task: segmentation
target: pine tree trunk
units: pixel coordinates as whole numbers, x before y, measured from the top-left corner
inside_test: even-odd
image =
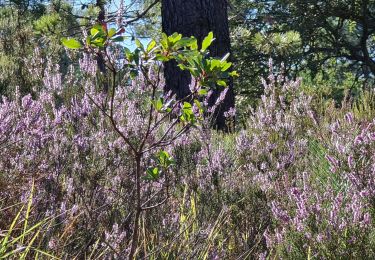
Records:
[[[100,52],[99,51],[96,58],[97,62],[97,65],[101,74],[102,74],[103,82],[103,90],[106,94],[108,91],[108,83],[106,73],[107,75],[107,68],[106,70],[105,60],[102,53]],[[96,6],[99,10],[97,21],[99,24],[103,25],[106,23],[105,18],[105,8],[106,0],[96,0]]]
[[[200,43],[208,33],[212,30],[216,39],[210,48],[210,55],[213,57],[221,57],[230,52],[230,42],[228,20],[227,9],[228,5],[227,0],[162,0],[162,29],[168,36],[176,32],[180,33],[184,36],[195,36]],[[177,98],[181,99],[189,94],[189,86],[191,79],[188,72],[181,71],[174,62],[167,62],[165,66],[166,91],[171,91],[177,94]],[[225,100],[215,113],[215,118],[214,127],[221,130],[227,131],[224,114],[229,108],[234,107],[234,95],[232,82],[230,82],[228,91]],[[215,91],[210,101],[211,105],[215,102],[221,91]]]

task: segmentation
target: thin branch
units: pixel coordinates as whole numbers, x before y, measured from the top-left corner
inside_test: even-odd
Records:
[[[169,198],[169,196],[168,196],[160,202],[154,205],[146,207],[142,207],[142,209],[143,211],[153,209],[158,207],[164,204]]]
[[[143,18],[156,4],[160,2],[160,0],[156,0],[153,2],[145,9],[140,13],[137,14],[137,16],[128,20],[127,20],[124,22],[125,26],[135,22]],[[112,20],[116,18],[116,15],[111,15],[107,18],[109,18],[109,21],[114,21]]]

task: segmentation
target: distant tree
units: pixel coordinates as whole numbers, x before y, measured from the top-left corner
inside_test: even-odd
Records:
[[[375,75],[375,0],[342,0],[338,1],[304,0],[279,0],[270,15],[274,15],[277,22],[287,30],[293,30],[299,32],[304,50],[303,55],[307,57],[308,61],[315,61],[322,62],[330,58],[339,58],[348,60],[360,66],[364,76]]]
[[[315,0],[233,0],[230,16],[230,23],[234,45],[233,49],[240,76],[239,81],[243,84],[238,91],[248,95],[259,95],[261,91],[257,77],[267,75],[268,58],[273,58],[275,67],[279,68],[281,63],[285,64],[286,73],[292,76],[298,76],[302,71],[306,77],[306,71],[313,78],[318,74],[329,78],[334,77],[339,84],[345,80],[347,73],[355,74],[355,79],[364,82],[373,80],[375,75],[375,0],[335,0],[331,1]],[[327,71],[335,71],[333,74],[327,74]]]
[[[32,54],[34,47],[30,40],[33,36],[32,19],[38,19],[44,12],[44,8],[36,3],[27,1],[6,1],[0,5],[0,94],[5,95],[10,87],[20,86],[19,87],[21,91],[28,91],[31,86],[25,61],[26,57]]]
[[[168,35],[176,32],[180,33],[184,36],[193,36],[197,38],[198,42],[202,42],[203,38],[211,31],[216,39],[210,49],[210,56],[217,57],[223,56],[230,52],[230,42],[227,11],[228,5],[227,0],[162,0],[162,30]],[[177,67],[175,62],[167,62],[165,66],[166,91],[170,90],[176,94],[179,99],[184,98],[190,93],[189,86],[191,78],[188,72],[182,71]],[[225,122],[224,112],[234,107],[234,96],[233,85],[231,82],[223,104],[218,109],[215,114],[215,118],[214,127],[223,130],[227,130]],[[214,91],[211,102],[215,102],[223,88],[219,88]]]
[[[65,32],[68,26],[72,27],[77,26],[77,21],[71,14],[72,7],[69,3],[62,1],[51,1],[46,4],[45,1],[18,1],[14,0],[0,6],[0,95],[7,95],[14,92],[16,86],[22,94],[31,93],[36,87],[40,87],[42,78],[37,78],[30,70],[31,66],[38,66],[41,71],[46,67],[46,62],[38,63],[41,57],[48,58],[53,64],[59,64],[62,71],[67,71],[68,64],[66,54],[60,43],[60,39]],[[35,57],[35,50],[40,49],[38,54],[40,57]]]

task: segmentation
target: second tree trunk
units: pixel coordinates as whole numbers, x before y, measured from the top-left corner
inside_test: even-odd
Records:
[[[213,43],[210,48],[210,56],[215,57],[221,57],[230,52],[230,41],[228,21],[227,8],[228,7],[227,0],[162,0],[162,29],[168,36],[176,32],[180,33],[186,37],[195,36],[200,44],[210,31],[212,31],[216,40]],[[166,91],[172,91],[180,99],[186,96],[190,93],[189,86],[191,79],[189,73],[185,71],[181,71],[174,62],[167,62],[165,66]],[[215,114],[214,125],[215,128],[226,131],[228,130],[225,121],[224,113],[234,106],[234,95],[232,82],[229,82],[229,89],[222,104],[217,110]],[[211,105],[215,102],[221,91],[215,91],[210,101]]]

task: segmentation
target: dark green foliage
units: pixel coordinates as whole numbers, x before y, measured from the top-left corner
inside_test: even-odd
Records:
[[[374,24],[375,4],[373,0],[358,0],[354,1],[344,0],[331,1],[309,0],[290,0],[262,1],[237,0],[232,2],[231,28],[233,48],[236,59],[237,68],[241,76],[237,82],[237,89],[238,93],[248,97],[257,97],[262,91],[259,81],[259,76],[266,76],[268,72],[268,59],[272,58],[276,69],[280,69],[281,63],[285,65],[284,69],[286,74],[293,77],[303,76],[304,80],[309,80],[312,84],[333,88],[339,85],[346,85],[347,89],[360,88],[364,86],[371,86],[374,78],[375,66],[374,54],[375,48],[375,29]],[[342,97],[338,97],[339,102]]]
[[[43,58],[47,58],[54,64],[59,64],[63,73],[66,73],[69,63],[65,50],[60,46],[60,39],[64,34],[73,33],[76,29],[78,22],[72,14],[72,7],[67,3],[63,1],[52,1],[46,4],[40,2],[18,1],[13,1],[0,9],[0,95],[8,95],[14,92],[17,86],[22,94],[31,93],[35,92],[41,84],[40,79],[38,80],[33,69],[37,68],[43,74],[47,65],[45,62],[41,64],[37,63]]]

